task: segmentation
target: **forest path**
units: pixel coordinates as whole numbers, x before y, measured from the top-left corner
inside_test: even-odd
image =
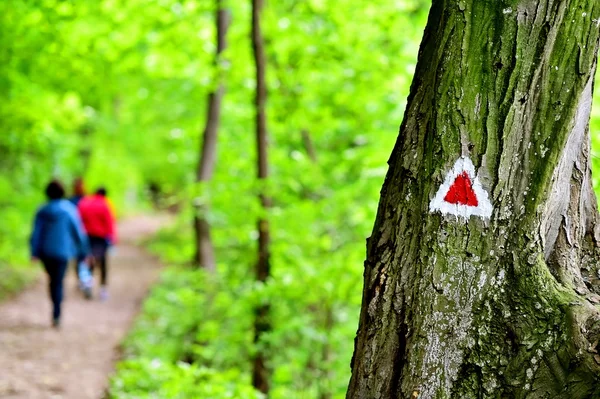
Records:
[[[50,328],[51,307],[47,292],[47,284],[45,276],[36,284],[13,299],[0,305],[0,399],[98,399],[102,397],[107,386],[108,378],[118,357],[118,346],[127,332],[151,284],[156,281],[161,266],[157,260],[136,246],[135,242],[155,232],[169,220],[163,216],[139,216],[122,221],[119,225],[119,234],[121,241],[109,259],[108,283],[110,298],[104,303],[97,299],[97,288],[92,301],[85,300],[78,290],[72,264],[69,268],[65,282],[65,296],[60,330]]]

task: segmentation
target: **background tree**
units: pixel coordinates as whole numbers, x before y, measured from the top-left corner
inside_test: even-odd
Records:
[[[256,71],[255,115],[255,123],[257,158],[257,175],[259,182],[259,198],[262,210],[257,223],[258,235],[258,257],[256,265],[256,280],[263,284],[267,282],[271,273],[270,244],[269,211],[272,205],[270,194],[267,189],[269,174],[268,151],[268,139],[266,109],[267,92],[266,75],[266,59],[264,47],[264,42],[261,25],[261,14],[263,6],[263,0],[252,0],[252,27],[251,31],[253,52]],[[253,386],[263,393],[268,394],[270,382],[270,372],[268,362],[265,336],[271,329],[268,300],[264,298],[258,305],[255,311],[254,334],[255,353],[253,357]]]
[[[589,121],[600,30],[600,4],[585,0],[558,2],[543,0],[535,2],[434,1],[423,39],[409,101],[383,189],[376,223],[368,243],[363,302],[347,398],[476,398],[483,397],[540,398],[594,398],[600,396],[600,315],[598,286],[592,283],[600,263],[598,211],[591,181]],[[475,162],[477,175],[493,202],[493,212],[489,220],[475,216],[468,218],[430,212],[430,202],[456,159],[466,155]]]
[[[223,63],[221,57],[227,45],[226,37],[229,24],[230,14],[223,4],[223,0],[216,0],[215,5],[216,46],[215,63],[215,78],[216,88],[209,93],[205,126],[202,137],[202,149],[197,171],[196,180],[200,183],[210,181],[213,176],[216,159],[216,153],[217,139],[221,113],[221,104],[225,89],[221,72]],[[215,255],[210,230],[210,224],[207,218],[209,198],[205,195],[196,199],[195,207],[194,224],[196,239],[196,252],[195,261],[196,265],[214,271],[216,267]]]
[[[0,4],[0,286],[0,297],[22,285],[38,271],[27,265],[27,237],[32,214],[43,199],[42,188],[51,174],[68,181],[83,171],[89,189],[105,183],[121,215],[150,208],[148,190],[160,194],[159,203],[177,211],[177,224],[154,239],[150,247],[169,264],[125,346],[125,356],[111,384],[112,398],[185,397],[259,397],[261,393],[252,386],[255,310],[266,301],[270,304],[270,331],[259,341],[268,343],[271,399],[344,397],[347,392],[353,343],[360,310],[365,238],[370,234],[387,165],[382,163],[394,146],[414,71],[420,42],[431,0],[347,0],[329,1],[281,0],[264,2],[261,15],[269,92],[266,112],[269,135],[269,193],[275,193],[269,213],[271,278],[258,284],[254,268],[258,235],[257,220],[266,214],[257,198],[262,186],[251,174],[255,167],[254,146],[256,73],[251,45],[251,1],[226,2],[232,16],[222,70],[227,92],[222,111],[213,179],[197,185],[198,155],[206,114],[208,95],[215,90],[215,2],[202,0],[105,0],[94,2],[67,2],[56,0],[2,0]],[[211,224],[211,239],[219,257],[219,270],[210,277],[203,270],[187,267],[196,254],[193,201],[198,196],[211,199],[206,218]],[[591,165],[600,168],[600,113],[593,109]],[[453,160],[445,158],[436,175],[436,186]],[[600,285],[592,266],[586,275],[591,285]],[[514,18],[516,6],[508,4],[503,18]],[[497,32],[504,19],[495,19],[487,32]],[[468,72],[482,63],[469,60],[461,69]],[[599,188],[600,174],[594,173],[594,185]],[[503,61],[503,73],[512,64]]]

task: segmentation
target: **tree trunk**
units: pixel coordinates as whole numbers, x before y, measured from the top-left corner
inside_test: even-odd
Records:
[[[420,51],[419,60],[400,133],[390,161],[372,236],[368,239],[362,307],[347,398],[570,398],[600,398],[600,312],[599,303],[600,227],[596,202],[591,183],[589,122],[600,27],[600,3],[594,0],[485,2],[477,0],[446,1],[434,0]],[[433,203],[447,173],[456,164],[476,164],[465,185],[489,192],[490,212],[453,214]]]
[[[316,163],[318,159],[317,160],[317,156],[315,148],[312,141],[311,136],[308,130],[304,129],[301,132],[302,140],[306,151],[312,163]]]
[[[327,338],[323,344],[321,355],[321,367],[323,371],[323,377],[318,387],[319,390],[318,399],[330,399],[333,397],[330,385],[334,378],[331,368],[331,363],[333,356],[332,348],[330,344],[332,337],[332,331],[335,326],[334,313],[334,309],[330,304],[321,309],[325,319],[323,327]]]
[[[80,168],[81,168],[78,172],[79,175],[84,176],[89,169],[89,167],[92,155],[92,128],[89,124],[85,124],[79,131],[80,137],[80,147],[78,153],[80,161]]]
[[[216,158],[217,139],[220,120],[222,98],[224,94],[224,86],[219,68],[221,56],[227,46],[226,37],[230,19],[228,10],[223,7],[223,0],[216,0],[216,9],[215,13],[216,23],[216,36],[217,46],[215,60],[217,86],[215,90],[209,93],[206,124],[203,133],[201,156],[197,171],[196,181],[200,183],[207,182],[212,179]],[[216,267],[215,254],[210,232],[210,225],[206,216],[209,211],[209,205],[206,199],[199,199],[194,204],[195,209],[194,222],[196,241],[195,265],[213,271]]]
[[[265,215],[271,206],[271,199],[265,191],[265,184],[269,176],[267,147],[268,148],[266,120],[266,105],[267,91],[265,77],[266,64],[260,17],[263,4],[263,0],[252,0],[252,40],[253,52],[256,69],[256,93],[255,97],[256,119],[257,165],[258,178],[261,183],[261,191],[259,198]],[[269,303],[263,303],[255,309],[254,344],[257,346],[253,361],[253,386],[265,394],[269,392],[270,373],[267,362],[265,342],[261,339],[271,328],[269,316]],[[268,219],[264,215],[259,218],[257,226],[259,234],[258,243],[258,260],[256,266],[256,279],[260,282],[266,282],[270,275],[270,235]]]

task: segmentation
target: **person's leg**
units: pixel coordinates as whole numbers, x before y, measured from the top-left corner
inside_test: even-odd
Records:
[[[76,259],[74,263],[74,269],[76,276],[76,280],[78,283],[79,286],[80,284],[79,268],[80,260],[78,259]]]
[[[55,286],[55,302],[56,304],[55,319],[60,319],[61,313],[61,306],[63,298],[64,286],[64,280],[68,266],[68,260],[57,260],[57,272],[55,278],[56,279]]]
[[[108,300],[107,280],[107,276],[108,272],[107,267],[107,254],[108,244],[104,239],[102,247],[102,255],[99,260],[99,264],[101,269],[101,287],[100,296],[101,300]]]
[[[56,308],[54,290],[54,285],[53,283],[55,279],[56,272],[56,268],[54,262],[50,259],[46,258],[42,258],[41,260],[48,276],[48,294],[53,306],[53,319],[56,312]]]
[[[101,286],[106,287],[107,283],[107,258],[106,254],[100,259],[101,277]]]
[[[90,271],[93,275],[96,269],[100,269],[100,259],[102,255],[102,239],[94,236],[89,237],[90,242],[90,246],[93,259],[90,265]]]
[[[100,266],[101,270],[101,282],[100,295],[100,299],[104,301],[108,299],[107,280],[107,260],[106,253],[99,261]]]
[[[100,237],[90,237],[90,241],[92,249],[92,253],[94,258],[94,265],[100,269],[100,299],[105,300],[107,299],[108,295],[106,288],[107,282],[107,261],[106,254],[108,246],[106,240]]]
[[[78,268],[79,270],[80,284],[80,288],[86,299],[91,299],[92,295],[93,277],[90,271],[91,266],[85,261],[81,261]]]
[[[61,314],[61,305],[63,297],[63,283],[68,264],[68,260],[63,260],[48,258],[43,260],[44,265],[49,277],[49,287],[50,295],[53,305],[52,317],[54,326],[58,326]]]

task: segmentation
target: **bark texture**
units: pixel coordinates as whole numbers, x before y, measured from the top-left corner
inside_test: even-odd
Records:
[[[225,88],[218,70],[222,54],[227,46],[226,38],[230,20],[230,14],[223,4],[223,0],[216,0],[215,20],[216,24],[216,39],[217,45],[215,59],[215,66],[217,70],[216,78],[218,82],[215,90],[210,92],[208,97],[207,116],[202,140],[201,155],[196,176],[196,181],[201,183],[211,181],[216,163],[218,128],[220,124],[221,106]],[[216,268],[215,254],[210,232],[210,224],[206,216],[209,210],[207,200],[195,203],[194,227],[196,239],[196,250],[195,261],[196,265],[212,271]]]
[[[599,298],[600,231],[596,199],[592,190],[589,157],[589,120],[600,30],[600,3],[596,0],[518,0],[514,1],[434,0],[420,51],[419,60],[399,138],[392,154],[372,237],[368,238],[362,308],[347,398],[570,398],[600,398],[600,317]],[[495,208],[489,221],[473,215],[468,220],[429,212],[428,205],[454,162],[461,156],[470,156]]]
[[[256,90],[255,99],[256,121],[257,167],[257,176],[261,184],[260,202],[265,214],[258,219],[257,226],[259,234],[258,241],[258,258],[256,266],[256,280],[265,283],[270,275],[270,235],[269,222],[266,216],[272,202],[268,194],[264,191],[266,182],[269,176],[268,157],[268,136],[266,120],[266,102],[267,98],[266,75],[266,62],[261,25],[261,13],[263,5],[263,0],[252,0],[252,40],[253,52],[256,69]],[[269,303],[263,303],[255,309],[254,338],[254,343],[256,347],[256,352],[253,359],[253,386],[267,395],[270,387],[270,371],[267,364],[267,348],[262,338],[271,328],[269,316]]]
[[[309,131],[305,129],[304,128],[301,132],[301,133],[303,144],[308,155],[310,159],[313,163],[317,163],[318,159],[317,158],[317,154]]]

